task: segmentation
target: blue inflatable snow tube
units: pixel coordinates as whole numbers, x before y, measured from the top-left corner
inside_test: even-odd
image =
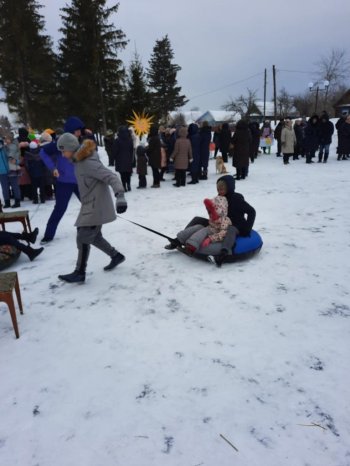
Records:
[[[244,259],[249,257],[260,251],[263,245],[263,241],[260,235],[253,229],[249,237],[237,237],[235,248],[233,250],[232,258],[228,257],[228,261],[234,261]]]

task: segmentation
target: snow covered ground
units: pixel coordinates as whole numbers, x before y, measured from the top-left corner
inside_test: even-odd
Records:
[[[20,338],[16,342],[6,307],[0,306],[0,466],[350,466],[350,394],[349,335],[350,312],[349,233],[350,162],[337,162],[333,150],[329,163],[306,165],[303,159],[286,167],[273,155],[264,155],[251,167],[249,179],[237,183],[237,188],[257,210],[256,229],[263,235],[264,247],[260,254],[250,261],[217,269],[212,265],[192,260],[177,252],[165,252],[163,239],[121,220],[104,228],[105,235],[127,255],[127,262],[110,274],[101,270],[109,260],[98,251],[92,252],[86,286],[72,286],[58,282],[56,275],[73,271],[76,255],[74,221],[80,206],[74,199],[59,229],[57,239],[35,263],[29,263],[23,255],[14,268],[19,274],[26,314],[19,316]],[[210,181],[176,190],[169,179],[159,190],[134,191],[128,195],[129,209],[125,217],[173,235],[195,215],[204,213],[203,198],[215,195],[215,169],[212,161]],[[43,230],[52,208],[52,202],[38,208],[28,204],[34,224]],[[220,433],[236,447],[238,452],[222,438]]]

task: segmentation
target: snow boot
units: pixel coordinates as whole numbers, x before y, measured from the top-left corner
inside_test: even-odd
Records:
[[[39,233],[39,229],[37,228],[31,233],[23,232],[22,235],[24,240],[28,242],[28,243],[35,244],[37,239],[37,237]]]
[[[116,255],[111,258],[111,260],[110,264],[105,267],[104,268],[105,271],[111,271],[126,260],[125,256],[118,252]]]
[[[10,207],[13,208],[17,208],[21,207],[20,200],[15,200],[15,203]]]
[[[58,279],[59,278],[62,281],[72,284],[82,284],[85,282],[86,274],[77,270],[76,269],[73,273],[65,275],[59,275]]]
[[[178,249],[176,248],[183,246],[177,238],[174,239],[172,239],[170,243],[167,245],[165,247],[166,250],[173,250]]]
[[[30,261],[34,261],[36,257],[38,257],[44,250],[44,248],[34,249],[33,248],[29,246],[25,246],[23,249],[23,251],[28,257]]]
[[[3,206],[3,208],[10,208],[11,207],[10,200],[9,200],[5,201],[5,202]]]

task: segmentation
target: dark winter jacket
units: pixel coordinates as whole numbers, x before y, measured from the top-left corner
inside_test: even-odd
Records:
[[[136,150],[137,164],[137,174],[141,176],[146,176],[147,174],[147,170],[148,160],[146,150],[144,146],[140,145],[139,145]]]
[[[208,162],[210,154],[210,144],[212,136],[211,133],[211,127],[209,126],[203,126],[200,130],[199,135],[200,133],[200,157],[202,166],[207,167]]]
[[[109,136],[105,136],[104,139],[104,144],[106,151],[109,156],[112,154],[113,147],[115,140],[113,136],[111,135]]]
[[[296,137],[297,143],[299,146],[303,146],[305,138],[305,126],[302,124],[295,124],[294,126],[294,130]]]
[[[199,129],[198,125],[193,123],[189,125],[188,132],[188,137],[191,143],[192,149],[192,155],[194,161],[199,160],[200,156],[200,140]]]
[[[321,118],[321,120],[319,124],[319,140],[320,144],[325,145],[331,144],[332,140],[332,136],[334,132],[334,127],[333,122],[329,121],[329,117],[326,115]]]
[[[341,155],[350,155],[350,123],[344,122],[339,131],[339,135],[338,154]]]
[[[308,121],[305,131],[305,150],[308,152],[316,152],[319,146],[320,142],[319,122],[319,118],[317,115],[313,115]]]
[[[31,149],[26,151],[25,154],[25,165],[31,178],[40,178],[45,176],[46,174],[45,165],[42,160],[40,156],[40,147],[36,148],[38,149]]]
[[[249,166],[250,155],[252,139],[251,133],[248,126],[247,122],[241,119],[237,124],[236,130],[234,135],[232,141],[234,147],[233,152],[233,164],[237,169],[245,168]]]
[[[241,236],[249,236],[253,227],[255,220],[256,216],[256,212],[254,208],[247,203],[244,198],[241,194],[235,192],[235,181],[233,177],[229,175],[221,177],[218,181],[224,181],[227,187],[227,192],[226,197],[228,201],[228,215],[233,225],[238,229]]]
[[[338,132],[339,132],[341,128],[345,122],[346,120],[346,116],[344,117],[340,117],[335,126]]]
[[[221,151],[221,152],[226,153],[229,151],[229,147],[231,142],[231,132],[227,123],[223,123],[222,129],[219,135],[219,147]]]
[[[18,136],[17,140],[20,145],[21,156],[24,157],[26,149],[27,150],[28,149],[30,141],[28,137],[29,135],[29,133],[27,129],[23,127],[18,129]]]
[[[150,166],[154,168],[159,169],[161,168],[161,142],[158,133],[158,129],[156,126],[152,126],[150,131],[148,140],[147,153],[147,154],[149,161]]]
[[[125,126],[121,126],[118,131],[118,134],[113,145],[113,157],[115,161],[115,170],[120,173],[131,173],[133,166],[133,144],[131,136],[129,129]]]
[[[285,125],[284,120],[280,120],[278,124],[275,129],[274,134],[275,139],[278,141],[282,140],[281,139],[282,129],[283,129]]]

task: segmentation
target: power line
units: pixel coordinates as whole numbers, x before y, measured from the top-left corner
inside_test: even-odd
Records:
[[[218,92],[225,89],[233,86],[247,81],[256,77],[260,76],[264,74],[264,72],[261,72],[254,75],[248,77],[231,83],[227,85],[221,87],[214,90],[209,91],[198,95],[196,95],[190,98],[189,101],[208,95]]]
[[[282,72],[294,73],[305,74],[309,74],[307,75],[313,74],[316,72],[314,71],[309,71],[293,70],[277,69],[277,71]]]

